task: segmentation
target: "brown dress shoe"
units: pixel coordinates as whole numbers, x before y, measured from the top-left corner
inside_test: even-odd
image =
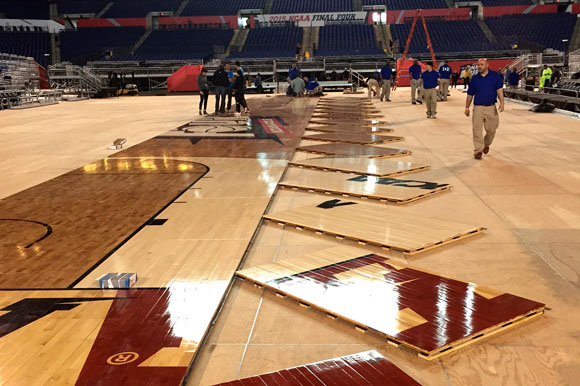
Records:
[[[482,152],[478,152],[474,154],[474,158],[479,160],[480,159],[482,158]]]
[[[485,146],[483,150],[483,152],[484,154],[488,154],[489,150],[489,146]]]

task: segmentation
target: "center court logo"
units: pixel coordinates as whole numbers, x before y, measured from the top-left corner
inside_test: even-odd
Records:
[[[118,353],[111,356],[107,359],[107,363],[111,365],[124,365],[133,362],[139,358],[139,354],[135,352],[120,352],[122,353]]]

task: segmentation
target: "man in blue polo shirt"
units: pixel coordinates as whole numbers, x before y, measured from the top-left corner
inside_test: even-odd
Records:
[[[390,101],[391,80],[392,76],[392,69],[390,65],[390,61],[388,59],[384,65],[381,70],[380,75],[382,86],[382,93],[379,101],[387,100],[385,101]]]
[[[419,64],[418,59],[414,59],[414,64],[410,66],[409,71],[411,86],[411,92],[412,104],[416,104],[416,102],[421,103],[421,74],[422,70]],[[417,100],[415,97],[417,94]]]
[[[425,101],[427,112],[427,118],[436,118],[437,110],[437,89],[436,89],[438,82],[439,77],[439,73],[433,69],[433,62],[426,62],[426,71],[423,72],[421,76],[423,84],[423,100]]]
[[[442,101],[447,101],[448,91],[450,80],[452,73],[452,69],[447,63],[447,61],[444,61],[439,70],[440,80],[440,87],[439,91]]]
[[[470,111],[470,106],[473,99],[474,104],[472,120],[472,124],[474,148],[474,158],[481,159],[483,154],[487,154],[492,143],[499,124],[499,119],[498,110],[495,105],[499,97],[499,112],[504,112],[503,80],[501,75],[494,71],[489,71],[487,58],[478,60],[478,74],[473,77],[469,85],[466,101],[465,111],[465,115],[469,117]],[[486,133],[484,138],[482,132],[483,127]]]
[[[508,79],[509,87],[514,89],[518,87],[519,83],[520,77],[518,73],[514,67],[514,70],[510,72],[510,74],[508,77]]]
[[[289,69],[289,75],[290,81],[292,81],[300,75],[300,70],[297,65],[297,62],[293,62],[292,66]]]

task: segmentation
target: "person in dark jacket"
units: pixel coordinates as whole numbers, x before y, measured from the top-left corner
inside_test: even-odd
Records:
[[[236,102],[236,111],[235,115],[240,117],[241,113],[241,107],[245,108],[244,109],[244,113],[248,114],[250,111],[247,106],[245,98],[245,77],[240,65],[236,62],[233,87],[234,91],[234,95]]]
[[[215,87],[215,114],[225,114],[225,98],[226,88],[229,84],[229,80],[223,64],[221,64],[214,74],[212,80]]]
[[[264,91],[262,83],[261,75],[259,72],[254,80],[254,84],[256,88],[258,94],[262,94]]]
[[[200,94],[199,111],[199,115],[202,115],[202,106],[203,108],[203,114],[207,114],[207,106],[209,94],[210,93],[209,84],[207,78],[207,71],[205,68],[201,68],[201,72],[197,77],[197,82]]]

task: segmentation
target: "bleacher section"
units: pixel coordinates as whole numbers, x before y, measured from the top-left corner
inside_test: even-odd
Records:
[[[568,13],[556,13],[554,14],[539,14],[511,15],[495,18],[486,18],[485,21],[499,41],[503,41],[506,44],[517,44],[522,45],[521,41],[531,42],[539,44],[545,48],[551,48],[563,51],[567,51],[569,41],[563,41],[563,39],[570,39],[577,19],[576,15]]]
[[[416,9],[428,9],[445,8],[449,8],[444,0],[362,0],[362,5],[366,6],[379,5],[386,5],[387,10],[393,10]]]
[[[45,56],[45,54],[50,54],[50,36],[48,33],[40,32],[0,32],[0,52],[8,54],[14,54],[28,57],[32,57],[40,64],[45,67],[49,64],[49,56]]]
[[[296,48],[302,42],[302,28],[290,27],[283,27],[281,28],[264,28],[252,30],[249,33],[242,51],[230,54],[230,58],[287,58],[294,57]]]
[[[34,19],[45,20],[49,18],[49,10],[48,1],[38,0],[0,0],[0,13],[4,14],[7,18],[18,19]]]
[[[104,54],[106,50],[112,50],[115,56],[122,56],[129,52],[132,47],[139,38],[144,33],[144,29],[140,27],[115,27],[111,28],[84,28],[74,31],[65,31],[60,34],[61,48],[61,60],[71,62],[75,64],[84,64],[88,61],[100,60],[104,59]]]
[[[212,56],[214,52],[214,45],[221,46],[225,49],[228,45],[233,35],[233,30],[214,30],[166,30],[154,31],[147,38],[134,54],[134,60],[174,60],[203,59]],[[131,59],[124,56],[123,60]]]
[[[274,0],[272,11],[273,14],[293,13],[325,12],[330,12],[353,11],[353,4],[352,0],[334,0],[330,1],[326,0]]]
[[[510,47],[504,44],[498,43],[490,43],[484,33],[474,20],[467,21],[428,22],[427,25],[434,51],[438,53],[486,51],[509,49]],[[409,49],[409,53],[427,53],[428,51],[426,36],[424,30],[420,24],[417,23]],[[390,26],[392,36],[394,40],[399,40],[399,47],[402,52],[410,31],[411,23],[395,24]]]
[[[150,12],[175,11],[179,6],[182,0],[141,0],[137,1],[133,0],[114,0],[112,7],[107,10],[103,16],[105,18],[112,18],[117,17],[121,18],[128,17],[144,17]]]
[[[181,14],[181,16],[203,16],[226,15],[236,15],[240,9],[263,9],[265,4],[266,0],[226,0],[222,1],[210,0],[194,0],[189,2]]]
[[[67,14],[96,14],[102,10],[108,2],[108,0],[57,0],[57,9],[58,13],[62,15]]]
[[[316,56],[349,56],[372,55],[380,55],[385,53],[377,47],[376,39],[374,33],[373,27],[369,25],[337,25],[335,26],[326,26],[320,28],[318,49],[314,52]]]

